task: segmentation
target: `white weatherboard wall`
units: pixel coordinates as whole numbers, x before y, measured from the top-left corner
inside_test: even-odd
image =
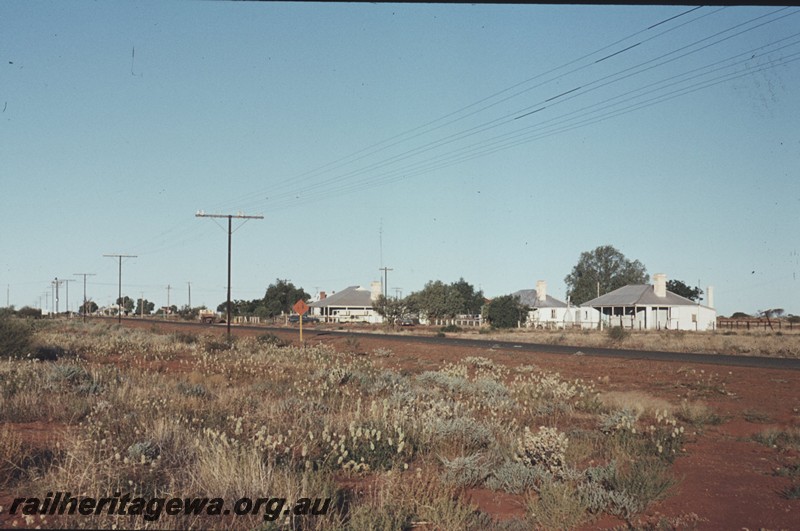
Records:
[[[699,304],[666,290],[666,274],[655,274],[653,285],[628,285],[586,302],[581,307],[585,312],[585,318],[581,325],[585,328],[594,328],[602,326],[621,326],[628,329],[643,330],[675,330],[698,331],[714,330],[716,326],[716,311],[712,307]],[[587,312],[590,308],[598,312],[593,314]]]

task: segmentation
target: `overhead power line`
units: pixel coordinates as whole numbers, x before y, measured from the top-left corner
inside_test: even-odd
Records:
[[[706,13],[700,5],[657,22],[568,62],[528,78],[435,119],[301,174],[312,177],[298,187],[294,179],[284,179],[282,184],[236,198],[238,208],[254,208],[266,205],[276,211],[323,198],[330,198],[410,178],[500,151],[610,119],[767,69],[789,64],[795,60],[792,55],[763,64],[746,66],[737,73],[732,65],[724,66],[713,63],[634,88],[621,90],[608,97],[601,97],[576,109],[566,107],[577,98],[585,99],[603,89],[611,90],[622,82],[699,53],[739,36],[797,14],[785,7],[708,34],[687,44],[647,57],[649,45],[681,28],[713,16],[728,8],[724,7]],[[180,224],[147,241],[137,252],[156,253],[190,244],[198,228]],[[580,74],[584,76],[561,90],[545,95],[526,105],[490,116],[485,115],[493,109],[551,84]],[[429,135],[482,113],[486,119],[477,124],[434,138]],[[644,56],[644,60],[629,66],[621,65],[621,61]],[[591,78],[586,74],[591,67],[608,73]],[[490,132],[501,127],[510,128],[491,137]],[[552,114],[557,107],[565,110],[559,115]],[[618,66],[608,74],[611,65]],[[766,57],[766,51],[758,57]]]

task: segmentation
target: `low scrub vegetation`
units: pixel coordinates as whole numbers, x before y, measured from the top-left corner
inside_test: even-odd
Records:
[[[795,326],[793,330],[743,330],[737,331],[721,330],[702,332],[666,330],[656,331],[642,331],[619,327],[606,328],[604,331],[575,329],[539,329],[531,328],[491,329],[492,339],[584,347],[623,348],[625,349],[753,356],[800,358],[800,327]],[[466,337],[490,333],[488,327],[478,329],[466,329],[461,333]]]
[[[491,529],[568,527],[589,522],[606,512],[629,521],[668,494],[675,483],[670,464],[681,455],[684,430],[678,419],[706,423],[711,411],[674,406],[649,396],[607,392],[592,383],[527,366],[511,368],[477,355],[415,374],[380,367],[372,361],[392,352],[364,356],[355,339],[344,344],[354,351],[340,352],[324,346],[291,346],[268,336],[226,342],[217,337],[161,335],[100,324],[74,324],[38,331],[34,340],[44,345],[56,345],[76,355],[50,363],[6,358],[0,363],[0,422],[37,421],[55,423],[71,431],[52,451],[52,459],[32,473],[25,473],[24,449],[11,431],[0,431],[1,463],[14,463],[0,469],[0,485],[12,485],[15,491],[106,493],[123,491],[140,496],[218,496],[229,500],[272,493],[292,499],[308,496],[332,499],[328,515],[306,517],[289,514],[274,524],[293,529]],[[260,515],[225,518],[174,516],[155,522],[100,514],[87,517],[47,516],[42,527],[258,527],[266,524]],[[496,523],[471,504],[465,490],[476,486],[523,496],[527,515],[515,522]]]

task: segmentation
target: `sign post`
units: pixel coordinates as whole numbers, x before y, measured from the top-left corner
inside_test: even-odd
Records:
[[[300,339],[301,345],[303,342],[303,318],[304,314],[308,311],[309,307],[304,300],[300,299],[293,305],[293,309],[299,316],[299,329]]]

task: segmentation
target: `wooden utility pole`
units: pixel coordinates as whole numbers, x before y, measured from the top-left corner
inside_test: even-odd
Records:
[[[66,285],[66,305],[65,303],[67,313],[67,317],[69,318],[71,317],[71,313],[69,305],[69,283],[75,280],[73,279],[65,279],[60,282],[64,282]]]
[[[228,248],[227,271],[227,291],[226,314],[227,335],[230,339],[231,329],[231,253],[232,219],[242,219],[246,220],[253,219],[263,219],[263,216],[257,215],[246,215],[239,213],[234,215],[228,214],[207,214],[202,211],[198,211],[195,217],[222,218],[228,218]]]
[[[122,266],[122,258],[135,258],[138,256],[136,255],[110,254],[105,254],[102,256],[107,257],[118,258],[119,262],[118,279],[118,323],[121,324],[122,306],[121,280]]]
[[[388,271],[393,271],[393,268],[383,267],[378,270],[385,272],[384,273],[384,298],[388,300]]]
[[[55,288],[54,303],[55,301],[55,317],[58,317],[59,309],[59,288],[60,284],[64,283],[64,280],[59,280],[56,276],[53,282],[52,282]]]
[[[83,322],[86,322],[87,305],[86,292],[86,276],[93,276],[96,274],[90,273],[78,273],[74,276],[83,276]]]

